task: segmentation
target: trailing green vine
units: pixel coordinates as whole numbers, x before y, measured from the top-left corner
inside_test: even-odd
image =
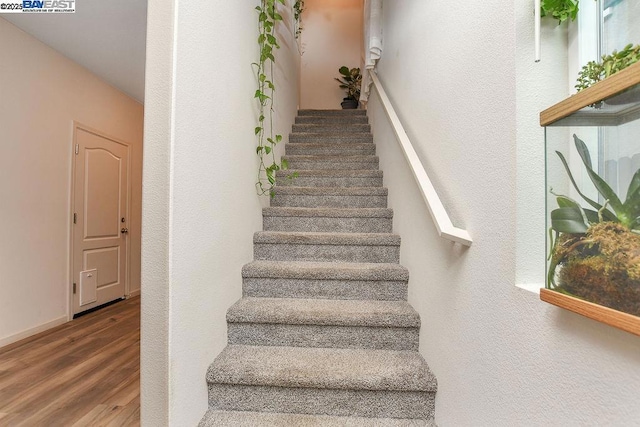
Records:
[[[282,135],[274,134],[273,118],[275,86],[273,82],[275,57],[274,50],[280,47],[275,36],[276,23],[284,18],[277,12],[276,3],[284,4],[284,0],[261,0],[261,5],[256,7],[258,14],[259,33],[258,42],[260,49],[259,63],[255,63],[258,86],[254,96],[259,102],[259,113],[258,124],[255,128],[255,133],[259,139],[256,151],[259,158],[259,166],[256,187],[259,195],[271,194],[272,197],[276,179],[276,171],[288,168],[285,158],[279,165],[276,159],[274,149],[277,144],[282,141]]]
[[[296,0],[293,6],[294,24],[294,31],[295,39],[298,40],[301,34],[303,29],[302,24],[302,14],[305,7],[304,0]]]
[[[273,198],[276,182],[276,175],[278,171],[288,169],[287,160],[282,158],[279,164],[275,155],[275,147],[284,138],[279,134],[275,134],[273,117],[275,93],[276,89],[274,79],[275,50],[280,48],[276,35],[276,26],[284,19],[278,11],[278,3],[285,6],[285,0],[261,0],[260,5],[255,8],[258,13],[258,23],[259,33],[258,40],[260,56],[258,62],[254,63],[258,85],[253,98],[258,99],[259,107],[258,123],[254,130],[257,140],[256,152],[259,158],[259,164],[256,188],[259,195],[270,194]],[[295,37],[298,38],[302,29],[300,25],[301,14],[304,8],[304,0],[297,0],[293,6],[293,12],[296,22]],[[289,180],[296,174],[288,175]]]

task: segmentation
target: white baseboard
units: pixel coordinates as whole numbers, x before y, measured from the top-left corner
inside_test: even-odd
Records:
[[[138,290],[131,291],[128,296],[127,298],[130,298],[138,296],[141,294],[141,290],[140,289],[136,289]]]
[[[65,315],[51,321],[42,324],[37,326],[9,336],[4,338],[0,338],[0,348],[16,342],[34,335],[47,330],[63,324],[68,321],[67,316]]]

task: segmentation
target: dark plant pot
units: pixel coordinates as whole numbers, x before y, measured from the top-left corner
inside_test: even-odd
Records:
[[[342,109],[357,109],[358,107],[359,102],[357,100],[349,98],[344,98],[342,104],[341,102]]]

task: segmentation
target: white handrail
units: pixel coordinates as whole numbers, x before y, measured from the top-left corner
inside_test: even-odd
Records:
[[[472,240],[469,234],[466,230],[455,227],[452,223],[440,199],[408,137],[381,83],[376,74],[372,70],[368,70],[372,81],[395,133],[398,141],[409,164],[412,172],[440,236],[466,246],[471,246]]]

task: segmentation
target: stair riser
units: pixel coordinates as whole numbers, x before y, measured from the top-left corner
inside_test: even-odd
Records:
[[[243,278],[243,296],[254,297],[277,298],[326,299],[351,300],[374,300],[407,301],[407,282],[401,281],[366,281],[344,280],[302,279],[279,278]]]
[[[355,124],[368,124],[368,118],[365,116],[300,116],[295,117],[295,124],[348,124],[346,125]]]
[[[320,110],[306,109],[302,109],[298,111],[298,116],[336,116],[341,117],[345,116],[349,117],[356,116],[366,116],[366,110],[357,109],[329,110]]]
[[[271,206],[278,207],[306,207],[310,208],[319,207],[348,208],[385,208],[387,205],[387,196],[372,195],[358,196],[336,196],[328,195],[324,196],[300,195],[276,194],[275,198],[271,199]],[[320,186],[329,186],[325,183],[316,181],[315,183],[306,182],[298,183],[299,185]],[[342,185],[347,187],[350,185]]]
[[[327,244],[263,243],[254,243],[254,256],[256,260],[313,261],[357,262],[372,263],[398,263],[400,250],[399,246],[366,245],[331,245]]]
[[[358,349],[403,350],[418,351],[419,328],[368,327],[364,326],[351,327],[345,326],[303,325],[277,324],[228,323],[228,344],[274,346]]]
[[[333,125],[329,124],[295,124],[291,127],[293,132],[336,132],[348,130],[350,132],[361,132],[370,133],[371,129],[369,124],[357,123],[359,124],[351,124],[347,126],[343,124],[337,124]]]
[[[357,143],[359,144],[364,143],[373,143],[373,136],[365,134],[328,134],[324,135],[310,134],[291,134],[289,137],[289,143],[295,144],[314,143],[348,144]]]
[[[323,389],[215,384],[209,384],[209,404],[211,409],[313,414],[324,414],[338,416],[348,416],[361,417],[430,419],[434,417],[435,399],[435,393],[429,392],[419,392]]]
[[[284,426],[307,427],[424,427],[437,427],[433,420],[379,418],[347,417],[337,417],[325,415],[292,414],[240,411],[217,411],[209,410],[200,422],[199,427],[253,427],[257,426],[268,427]]]
[[[263,219],[263,230],[268,231],[336,232],[373,233],[392,233],[392,218],[365,218],[351,217],[347,218],[309,217],[285,217],[265,216]]]
[[[278,185],[288,186],[309,187],[383,187],[383,177],[331,177],[309,176],[299,176],[293,179],[290,179],[278,177]],[[281,205],[273,204],[273,198],[272,200],[272,206],[283,206]],[[277,195],[276,198],[281,197],[281,195]]]
[[[375,155],[375,144],[366,143],[364,144],[351,144],[339,146],[333,145],[317,146],[313,144],[287,144],[285,150],[287,155],[369,155]]]
[[[288,160],[290,169],[307,170],[379,170],[379,160],[358,162],[332,161],[325,161],[319,160],[315,161],[301,160]]]

